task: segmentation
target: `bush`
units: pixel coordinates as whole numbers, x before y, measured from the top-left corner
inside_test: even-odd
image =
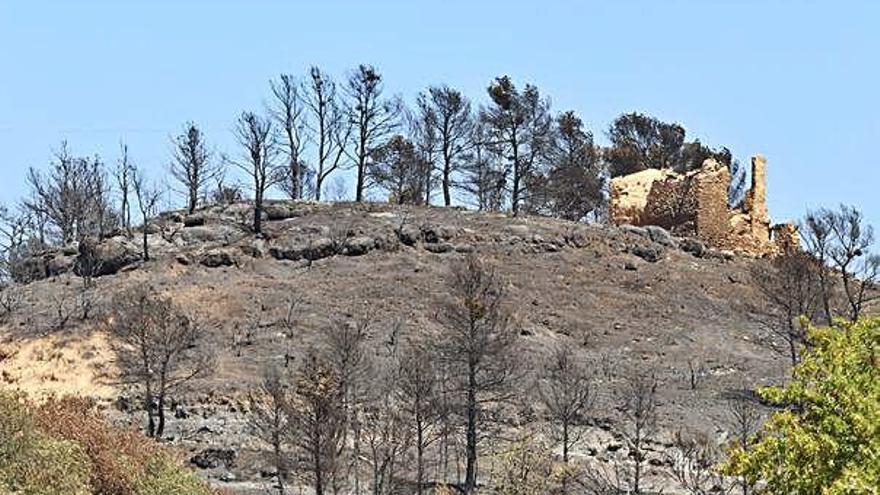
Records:
[[[22,395],[0,391],[0,494],[13,493],[25,495],[203,495],[214,493],[207,484],[185,468],[171,453],[134,430],[109,427],[96,410],[92,401],[79,398],[50,399],[41,405],[35,405]]]
[[[19,493],[25,495],[77,495],[90,493],[89,486],[90,463],[82,448],[74,442],[56,440],[39,431],[33,417],[32,408],[22,395],[0,392],[0,493]]]
[[[213,493],[206,483],[191,472],[181,468],[170,456],[165,453],[161,453],[152,457],[146,467],[146,473],[138,482],[133,492],[137,495],[209,495]]]
[[[741,476],[752,482],[763,481],[766,493],[811,493],[827,495],[873,493],[880,484],[880,367],[880,318],[829,328],[809,328],[808,333],[809,350],[795,368],[792,382],[784,388],[768,388],[758,391],[763,398],[784,408],[772,416],[748,449],[735,448],[723,469],[727,474]]]

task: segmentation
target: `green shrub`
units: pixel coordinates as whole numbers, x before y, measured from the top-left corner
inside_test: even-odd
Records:
[[[208,485],[174,458],[171,453],[136,431],[108,426],[89,400],[74,398],[51,399],[37,406],[21,394],[0,391],[0,495],[210,495],[214,493]]]
[[[206,483],[191,472],[182,467],[167,454],[159,453],[147,463],[145,475],[137,482],[133,494],[138,495],[209,495],[213,493]]]
[[[743,476],[752,481],[762,480],[766,485],[763,493],[842,495],[876,493],[880,482],[880,318],[833,328],[810,328],[808,334],[810,346],[802,361],[795,367],[793,381],[783,388],[768,388],[760,391],[760,396],[784,408],[773,415],[747,450],[735,449],[723,469],[727,474]]]

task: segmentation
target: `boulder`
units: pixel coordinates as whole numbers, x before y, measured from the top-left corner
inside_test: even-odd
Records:
[[[306,260],[313,261],[331,256],[335,254],[333,244],[331,240],[327,238],[319,238],[308,241],[305,241],[301,239],[289,239],[285,241],[280,241],[269,248],[269,255],[276,259],[293,261]]]
[[[190,459],[190,463],[202,469],[214,469],[222,466],[228,469],[234,466],[235,460],[237,454],[235,450],[230,449],[208,448],[199,452]]]
[[[192,215],[188,215],[183,218],[183,223],[186,228],[192,227],[203,226],[208,222],[205,216],[201,214],[194,214]]]
[[[92,241],[84,241],[80,243],[75,269],[76,274],[82,276],[87,275],[96,277],[114,274],[141,259],[141,251],[133,244],[124,241],[114,240],[107,240],[98,244]]]
[[[700,258],[704,257],[707,253],[707,247],[703,242],[693,238],[683,238],[678,242],[679,248],[683,251],[693,255],[694,256]]]
[[[660,249],[650,246],[632,246],[628,248],[628,252],[646,261],[651,263],[659,261],[662,257],[662,252]]]
[[[436,254],[447,253],[452,251],[455,249],[453,245],[449,243],[444,242],[444,243],[431,244],[427,244],[423,247],[428,251]]]
[[[264,206],[263,211],[265,219],[271,221],[279,221],[302,216],[304,211],[295,207],[295,205],[289,204],[269,204]]]
[[[228,250],[211,250],[202,254],[199,260],[200,264],[205,267],[214,268],[226,266],[232,266],[237,264],[237,259],[235,255]]]
[[[376,240],[371,237],[361,236],[356,236],[347,240],[344,247],[343,246],[342,254],[349,256],[360,256],[365,254],[377,248]]]
[[[665,229],[659,226],[653,225],[649,225],[644,228],[649,237],[652,241],[667,247],[676,248],[678,244],[671,234]]]
[[[227,225],[217,224],[211,225],[197,226],[184,229],[180,234],[180,238],[187,244],[207,243],[217,242],[230,243],[241,239],[245,234],[239,229]]]

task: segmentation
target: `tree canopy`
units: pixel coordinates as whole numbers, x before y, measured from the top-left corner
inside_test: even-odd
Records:
[[[772,416],[747,449],[735,448],[723,469],[726,474],[744,476],[749,480],[764,483],[764,493],[822,494],[827,495],[873,493],[880,484],[880,319],[869,319],[827,328],[809,328],[808,335],[810,349],[794,369],[792,382],[784,387],[771,387],[758,391],[762,398],[783,408]]]

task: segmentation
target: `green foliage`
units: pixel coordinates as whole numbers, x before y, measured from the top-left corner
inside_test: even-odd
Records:
[[[815,494],[832,495],[877,493],[880,486],[880,319],[871,319],[834,328],[810,328],[808,337],[811,347],[794,371],[793,381],[784,388],[767,388],[760,391],[762,397],[785,408],[773,415],[747,450],[736,448],[723,469],[726,474],[743,476],[752,481],[764,480],[766,493]]]
[[[0,392],[0,493],[16,493],[26,495],[74,495],[90,493],[89,488],[90,463],[82,448],[75,443],[54,439],[38,430],[32,416],[32,410],[21,395]]]
[[[157,454],[147,463],[145,476],[137,483],[133,492],[134,495],[209,495],[213,493],[206,483],[200,479],[193,473],[183,469],[166,454]]]
[[[30,402],[23,395],[0,391],[0,494],[41,495],[209,495],[213,493],[206,483],[180,465],[169,453],[139,433],[107,426],[90,401],[70,398],[51,399],[40,405]]]

